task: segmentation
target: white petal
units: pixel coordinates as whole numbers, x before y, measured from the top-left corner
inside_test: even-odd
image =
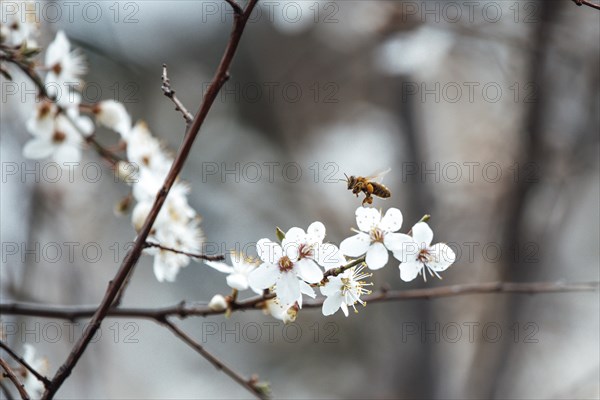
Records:
[[[156,255],[154,259],[153,269],[156,277],[159,282],[163,282],[165,281],[169,282],[173,282],[179,270],[179,266],[175,264],[169,264],[166,259],[160,255]]]
[[[58,147],[54,153],[53,158],[56,162],[60,164],[64,164],[72,162],[79,162],[81,159],[81,150],[77,146],[65,144]]]
[[[348,312],[348,307],[346,303],[342,302],[341,307],[340,307],[342,310],[346,318],[347,316],[348,318],[349,313]]]
[[[326,299],[323,303],[323,305],[322,309],[323,315],[328,316],[334,314],[339,309],[342,304],[342,300],[343,300],[341,293],[327,297]]]
[[[306,234],[303,229],[296,227],[292,227],[285,233],[285,237],[282,242],[282,246],[285,250],[287,244],[290,243],[297,246],[300,244],[304,243],[306,238]]]
[[[206,262],[204,263],[220,272],[230,274],[234,271],[233,267],[230,266],[223,262],[213,261],[204,261]]]
[[[280,274],[280,279],[277,281],[275,290],[277,296],[283,304],[292,304],[297,301],[301,294],[299,281],[295,274],[291,272],[288,272]]]
[[[326,230],[325,225],[318,221],[314,221],[308,228],[307,233],[308,238],[306,240],[310,243],[322,243],[326,234]]]
[[[413,226],[412,231],[412,235],[414,240],[423,248],[429,247],[433,238],[433,233],[431,229],[427,223],[423,222],[419,222]]]
[[[364,232],[370,232],[373,228],[377,227],[381,219],[381,215],[379,211],[373,208],[358,207],[355,213],[358,229]]]
[[[454,252],[450,247],[443,243],[438,243],[429,249],[430,253],[434,256],[435,260],[434,262],[429,262],[427,265],[433,270],[438,272],[446,270],[449,266],[453,264],[456,259],[456,256]]]
[[[25,145],[23,149],[23,155],[25,158],[36,159],[46,158],[52,154],[54,150],[52,146],[48,141],[41,139],[30,139]]]
[[[400,269],[400,276],[403,281],[408,282],[412,281],[416,278],[423,267],[423,264],[418,261],[414,260],[414,261],[403,263],[401,263],[399,267]]]
[[[384,236],[384,246],[391,251],[396,251],[400,250],[407,245],[407,243],[411,244],[415,243],[412,237],[408,235],[400,233],[386,233]]]
[[[340,245],[340,249],[343,254],[352,257],[358,257],[366,253],[371,243],[370,236],[362,232],[357,234],[342,241]]]
[[[366,255],[366,261],[368,268],[372,270],[376,270],[382,268],[387,264],[389,256],[388,251],[384,245],[379,242],[374,242],[369,248]]]
[[[380,225],[379,223],[379,228],[386,232],[395,232],[399,230],[402,226],[403,218],[402,214],[400,210],[396,208],[390,208],[385,214],[381,220]]]
[[[323,271],[313,260],[304,258],[295,263],[295,270],[300,278],[309,283],[315,283],[320,282],[323,278]]]
[[[299,281],[300,283],[300,287],[301,293],[306,295],[314,299],[316,296],[316,294],[314,290],[310,285],[303,281]]]
[[[329,278],[328,276],[328,281],[324,286],[320,286],[320,290],[323,295],[327,296],[331,296],[337,292],[341,292],[342,285],[341,278],[340,276],[330,276]]]
[[[237,273],[233,273],[235,274],[228,275],[226,279],[228,286],[229,286],[234,289],[241,290],[246,290],[249,286],[249,285],[247,277],[242,274]]]
[[[394,257],[401,262],[411,262],[416,260],[421,250],[421,246],[411,238],[410,240],[403,240],[403,241],[399,249],[394,251],[393,252]]]
[[[257,244],[257,252],[262,261],[273,264],[277,263],[282,256],[283,252],[281,246],[277,243],[265,238],[258,241]]]
[[[250,286],[255,290],[268,288],[274,285],[277,281],[279,277],[280,273],[279,268],[274,264],[264,263],[249,274],[248,279]]]
[[[345,263],[345,259],[342,254],[339,248],[333,244],[329,243],[324,243],[316,249],[315,259],[320,265],[326,269],[336,268]]]

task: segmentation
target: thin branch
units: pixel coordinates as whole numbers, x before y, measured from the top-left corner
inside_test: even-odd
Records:
[[[258,381],[255,377],[248,379],[245,378],[233,370],[225,364],[218,358],[208,351],[202,346],[173,323],[165,319],[166,320],[160,322],[169,329],[179,338],[200,354],[216,368],[222,371],[229,376],[240,385],[246,389],[259,399],[267,399],[268,397],[263,389],[262,391],[257,385]]]
[[[578,6],[580,6],[585,5],[595,9],[600,10],[600,5],[598,4],[596,4],[586,0],[571,0]]]
[[[167,247],[159,244],[151,242],[146,242],[145,245],[146,248],[158,248],[158,249],[175,253],[185,255],[192,258],[200,259],[210,261],[221,261],[225,260],[225,255],[216,255],[212,256],[203,254],[196,253],[192,253]]]
[[[4,375],[9,378],[9,379],[14,385],[17,389],[20,395],[23,400],[30,400],[30,396],[25,389],[23,384],[19,381],[15,373],[4,359],[0,358],[0,366],[4,369],[5,373]]]
[[[40,381],[44,384],[45,388],[50,384],[50,380],[46,377],[42,375],[21,357],[14,352],[4,341],[0,340],[0,348],[4,349],[12,358],[24,367],[36,377]]]
[[[174,90],[172,88],[167,73],[167,65],[163,63],[162,84],[161,88],[165,96],[169,98],[175,105],[175,110],[181,112],[184,119],[188,125],[193,121],[193,116],[186,108],[183,104],[177,97]]]
[[[425,299],[429,300],[438,298],[477,294],[508,293],[533,295],[537,294],[567,292],[598,292],[599,282],[568,283],[560,282],[535,282],[523,283],[501,282],[487,282],[481,283],[463,284],[406,290],[383,290],[362,298],[370,303]],[[225,314],[226,310],[216,311],[203,304],[192,303],[188,304],[183,302],[176,305],[162,308],[120,308],[110,309],[107,313],[107,317],[118,318],[148,319],[163,322],[166,318],[173,317],[183,318]],[[67,320],[74,321],[89,317],[94,314],[96,308],[92,306],[54,306],[26,303],[5,303],[0,305],[0,315],[17,315]],[[265,301],[276,296],[272,294],[257,296],[230,304],[232,311],[256,310],[261,309]],[[324,299],[304,302],[303,309],[321,307]]]
[[[236,15],[240,15],[243,14],[243,10],[239,4],[234,0],[225,0],[232,8],[234,12]]]
[[[245,11],[240,15],[236,15],[229,41],[213,79],[196,114],[161,188],[157,194],[153,205],[137,237],[133,247],[123,261],[113,280],[109,284],[105,294],[98,308],[94,314],[86,330],[74,346],[68,357],[58,370],[52,380],[51,386],[43,394],[42,399],[47,400],[53,397],[67,378],[85,351],[120,292],[122,287],[137,263],[145,246],[146,240],[171,188],[183,167],[191,150],[192,146],[209,111],[221,88],[227,80],[229,75],[228,71],[238,46],[248,19],[258,0],[249,0]]]

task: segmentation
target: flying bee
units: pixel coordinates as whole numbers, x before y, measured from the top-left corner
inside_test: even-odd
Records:
[[[365,196],[361,205],[372,204],[373,200],[373,195],[382,198],[387,198],[391,197],[391,192],[386,186],[381,183],[375,181],[380,179],[391,170],[389,167],[388,169],[370,176],[365,177],[357,176],[351,176],[349,177],[345,174],[347,185],[347,189],[350,190],[358,197],[360,192],[364,192]]]

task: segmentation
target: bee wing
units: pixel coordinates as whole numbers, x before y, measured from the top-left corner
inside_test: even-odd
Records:
[[[371,175],[367,177],[365,177],[365,179],[370,180],[382,182],[384,176],[391,171],[391,168],[387,168],[387,169],[377,171]]]

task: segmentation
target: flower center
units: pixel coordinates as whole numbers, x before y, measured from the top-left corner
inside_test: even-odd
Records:
[[[53,136],[52,139],[53,142],[58,144],[64,142],[66,138],[66,134],[60,131],[55,131]]]
[[[299,247],[299,258],[312,258],[314,255],[313,247],[305,244],[301,244]]]
[[[430,250],[426,248],[421,250],[417,256],[417,260],[423,263],[423,264],[427,264],[434,260],[434,256],[428,251]]]
[[[62,67],[60,63],[56,63],[52,68],[52,70],[56,75],[60,75],[61,71],[62,71]]]
[[[50,113],[51,109],[51,106],[49,102],[44,102],[39,109],[38,119],[42,119],[43,118]]]
[[[370,237],[372,242],[379,242],[383,243],[384,237],[384,233],[381,229],[377,228],[373,228],[370,233]]]
[[[293,262],[286,256],[282,257],[281,257],[279,261],[279,268],[281,272],[288,272],[292,270],[293,268]]]

